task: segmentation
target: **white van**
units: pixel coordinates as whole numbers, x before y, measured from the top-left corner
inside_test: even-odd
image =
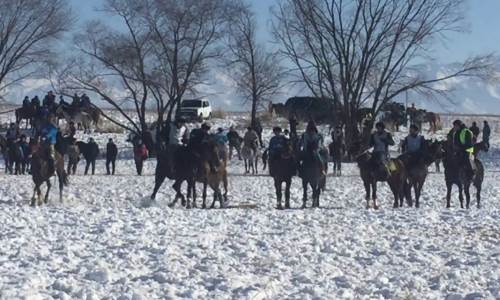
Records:
[[[212,109],[210,104],[208,100],[202,99],[195,99],[191,100],[186,100],[182,101],[181,106],[180,112],[181,116],[191,120],[197,120],[201,121],[205,119],[210,119],[212,115]]]

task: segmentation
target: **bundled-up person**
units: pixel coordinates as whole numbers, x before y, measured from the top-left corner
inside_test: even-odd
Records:
[[[180,117],[175,119],[173,123],[167,125],[168,129],[167,134],[168,132],[167,141],[168,141],[167,148],[167,153],[168,167],[171,174],[175,174],[175,158],[179,149],[186,146],[188,142],[189,136],[189,131],[186,125],[186,120]]]
[[[300,141],[300,149],[301,153],[299,158],[300,162],[304,160],[306,155],[312,150],[314,156],[325,166],[323,171],[326,175],[326,170],[327,158],[321,152],[326,152],[323,143],[324,141],[322,136],[319,132],[314,121],[309,121],[307,125],[306,130],[302,135]],[[299,173],[303,169],[301,164],[299,167]]]
[[[233,151],[234,148],[236,150],[238,157],[239,160],[242,160],[241,155],[241,143],[242,139],[238,133],[235,129],[234,126],[231,126],[228,133],[227,132],[227,137],[229,145],[229,159],[233,158],[232,157]]]
[[[210,125],[207,123],[203,123],[200,128],[193,129],[190,134],[188,146],[189,150],[201,161],[203,144],[209,139]],[[209,160],[210,171],[214,173],[218,171],[212,160]],[[200,166],[200,170],[203,168]]]
[[[86,151],[81,151],[86,161],[86,165],[84,174],[87,175],[89,170],[90,165],[92,167],[91,171],[93,176],[95,173],[95,168],[96,160],[99,155],[100,151],[98,146],[96,142],[95,142],[93,138],[89,138]]]
[[[18,139],[20,135],[20,132],[18,126],[15,124],[17,123],[11,123],[9,127],[6,132],[6,138],[8,143],[11,144],[17,142]]]
[[[146,146],[142,141],[140,138],[134,148],[134,159],[136,167],[137,174],[140,176],[142,175],[143,165],[144,161],[147,159],[149,155],[148,150]]]
[[[449,140],[451,137],[453,145],[453,149],[460,163],[464,165],[467,176],[472,177],[474,174],[475,164],[473,152],[474,152],[473,135],[472,131],[466,127],[464,123],[460,120],[455,120],[453,123],[453,127],[448,136]]]
[[[21,174],[25,174],[27,170],[27,165],[28,167],[30,157],[31,155],[30,148],[27,141],[26,135],[22,134],[20,138],[19,143],[19,147],[21,151],[21,158],[22,156],[21,165]]]
[[[480,133],[480,128],[478,127],[476,122],[472,122],[472,126],[468,129],[472,132],[473,135],[473,139],[472,142],[476,144]]]
[[[373,161],[380,173],[380,175],[386,178],[390,175],[386,167],[386,164],[390,156],[389,153],[389,146],[396,145],[391,134],[385,130],[385,126],[383,122],[378,122],[376,125],[376,131],[371,135],[369,145],[369,146],[374,148],[372,153],[373,157]]]
[[[488,148],[490,147],[489,140],[490,142],[491,131],[490,127],[487,121],[485,120],[483,123],[482,140],[485,143]]]
[[[410,132],[408,136],[403,140],[402,147],[402,151],[403,155],[407,157],[408,164],[406,167],[410,170],[422,159],[425,152],[425,140],[423,136],[419,134],[419,128],[414,124],[410,126]]]
[[[56,120],[54,115],[48,115],[48,121],[41,131],[41,135],[44,139],[44,141],[49,148],[48,165],[49,173],[52,174],[55,172],[55,166],[56,152],[55,147],[57,140],[58,129],[55,124]]]
[[[227,161],[227,150],[228,138],[226,134],[224,132],[223,128],[219,128],[218,127],[217,132],[214,137],[217,144],[219,148],[219,154],[221,158],[225,161]]]
[[[246,132],[243,138],[244,144],[250,147],[254,151],[256,152],[258,147],[259,138],[257,133],[252,127],[248,127]]]
[[[110,138],[106,146],[106,165],[107,175],[115,175],[115,164],[118,152],[118,150],[116,144],[112,141],[114,140]],[[111,171],[110,168],[110,164],[111,166]]]
[[[274,126],[273,131],[274,136],[270,139],[269,144],[268,151],[269,149],[269,163],[271,164],[278,159],[279,159],[285,148],[287,146],[288,140],[283,134],[282,136],[282,129],[279,127],[275,127]]]
[[[22,104],[23,109],[29,109],[31,104],[30,100],[28,96],[27,96],[23,99]]]

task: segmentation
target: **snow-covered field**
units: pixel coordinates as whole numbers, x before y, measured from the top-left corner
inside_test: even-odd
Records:
[[[135,176],[124,135],[101,135],[95,137],[103,149],[108,137],[113,137],[122,149],[122,158],[118,163],[117,176],[105,176],[104,161],[98,161],[97,176],[82,176],[82,162],[77,175],[70,178],[70,186],[65,189],[64,203],[59,203],[55,192],[48,206],[33,208],[27,204],[33,189],[29,176],[0,176],[0,299],[315,299],[500,299],[500,285],[500,138],[492,140],[493,151],[483,157],[488,167],[483,192],[482,209],[461,210],[455,194],[451,209],[445,209],[443,174],[431,174],[426,183],[419,210],[412,208],[392,209],[392,197],[385,184],[381,184],[379,195],[381,210],[365,210],[364,194],[356,165],[345,164],[345,176],[340,178],[329,177],[326,190],[321,199],[322,209],[277,211],[272,179],[265,175],[244,176],[241,162],[233,161],[230,165],[229,208],[212,210],[168,208],[167,204],[173,199],[171,182],[165,182],[153,207],[143,208],[141,204],[152,192],[155,161],[147,161],[145,176]],[[302,189],[296,178],[292,188],[292,207],[301,206]],[[215,128],[235,121],[214,121]]]

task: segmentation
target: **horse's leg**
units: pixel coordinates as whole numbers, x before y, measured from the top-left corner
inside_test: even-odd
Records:
[[[255,173],[258,174],[258,158],[257,156],[254,160],[255,169]]]
[[[462,184],[458,184],[459,188],[459,198],[461,209],[465,208],[464,207],[463,190],[463,186]]]
[[[466,208],[469,209],[470,207],[470,183],[466,183],[464,186],[464,191],[466,199]]]
[[[218,201],[220,202],[220,208],[222,208],[222,194],[218,185],[214,190],[214,194],[213,201],[210,207],[211,209],[215,208],[215,204],[217,200]]]
[[[227,199],[228,189],[228,181],[227,172],[225,172],[223,176],[223,182],[224,192],[223,199],[225,203],[229,200]]]
[[[62,204],[63,200],[63,190],[65,182],[65,178],[64,177],[68,175],[66,174],[64,174],[64,169],[61,170],[57,172],[57,173],[59,185],[59,199]]]
[[[87,175],[88,173],[88,171],[90,167],[91,162],[88,160],[86,160],[86,165],[84,175]]]
[[[290,209],[290,192],[291,182],[291,178],[287,178],[285,181],[285,207],[286,209]]]
[[[363,182],[366,194],[365,196],[366,204],[366,209],[369,209],[370,207],[370,189],[371,185],[369,181],[365,180],[363,180]]]
[[[419,202],[424,183],[425,182],[425,178],[418,182],[418,185],[415,190],[415,195],[416,201],[415,205],[417,209],[418,208],[420,207],[420,202]]]
[[[476,189],[476,196],[477,204],[477,208],[480,209],[481,207],[480,200],[481,202],[481,193],[482,187],[481,183],[475,185]]]
[[[50,177],[46,182],[47,188],[44,200],[44,203],[47,204],[48,202],[49,193],[51,188]]]
[[[207,192],[207,188],[208,184],[206,178],[203,183],[202,201],[202,208],[205,209],[206,209],[206,204]]]
[[[194,179],[188,179],[187,182],[187,191],[186,204],[186,208],[196,207],[196,203],[193,201],[192,200],[192,195],[193,191],[195,188],[195,183]]]
[[[377,182],[374,180],[373,179],[372,186],[372,197],[374,205],[374,209],[378,209],[377,198]]]
[[[166,177],[164,174],[157,170],[156,174],[155,175],[155,184],[153,192],[150,198],[151,200],[155,200],[156,195],[159,189],[164,181]]]
[[[276,194],[277,200],[277,209],[283,209],[282,204],[282,183],[276,178],[274,178],[274,182]]]
[[[319,202],[321,191],[322,188],[321,188],[320,184],[316,184],[314,188],[314,207],[319,208],[320,205]]]
[[[95,175],[95,167],[96,161],[94,158],[91,163],[92,169],[92,175]]]
[[[308,206],[306,205],[307,203],[307,195],[308,183],[307,181],[303,179],[302,181],[303,189],[303,202],[302,209],[304,209]]]
[[[30,204],[33,208],[36,204],[36,200],[37,200],[36,196],[37,192],[37,186],[35,183],[35,186],[33,190],[33,195],[31,199],[31,204]]]
[[[452,183],[450,182],[446,182],[447,191],[446,198],[447,203],[446,207],[449,208],[451,207],[451,199]]]
[[[399,198],[400,190],[396,183],[389,183],[390,188],[393,194],[394,198],[393,208],[397,208],[400,207]]]

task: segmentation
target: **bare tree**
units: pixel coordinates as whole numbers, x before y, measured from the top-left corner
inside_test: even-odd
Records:
[[[120,113],[126,122],[120,126],[141,135],[146,128],[146,108],[156,109],[159,130],[165,120],[170,120],[186,93],[195,94],[197,85],[204,82],[210,60],[219,57],[222,44],[222,38],[229,19],[227,13],[233,6],[229,0],[146,0],[142,1],[126,0],[107,0],[103,11],[114,17],[119,17],[123,26],[113,29],[97,21],[91,22],[83,33],[76,36],[76,44],[82,55],[76,60],[72,67],[64,67],[63,76],[58,76],[60,84],[66,92],[73,90],[84,90],[96,94]],[[135,108],[132,114],[124,109],[127,105]],[[111,120],[118,124],[118,120]]]
[[[206,81],[206,75],[211,61],[220,57],[222,49],[222,40],[227,30],[227,26],[237,6],[232,1],[226,0],[148,0],[144,18],[152,35],[155,63],[152,90],[153,95],[157,101],[159,112],[159,121],[164,120],[164,113],[167,113],[167,120],[171,119],[174,112],[180,110],[180,103],[186,94],[196,95],[196,86]]]
[[[436,89],[436,83],[460,76],[487,76],[491,65],[491,56],[474,57],[450,69],[449,73],[431,77],[422,70],[422,66],[432,57],[431,46],[442,38],[447,32],[461,30],[463,0],[410,0],[406,1],[386,0],[283,0],[274,12],[273,34],[282,47],[282,54],[293,63],[296,73],[314,95],[326,99],[332,99],[334,107],[342,109],[342,120],[346,125],[346,137],[348,143],[355,137],[355,119],[358,109],[364,105],[370,105],[375,116],[383,105],[409,90],[428,93],[442,93],[446,91]]]
[[[13,85],[29,77],[36,75],[42,66],[49,61],[53,54],[53,43],[57,41],[70,26],[71,12],[65,0],[0,0],[0,92]]]
[[[264,46],[258,43],[256,39],[256,35],[257,25],[254,14],[249,5],[241,1],[239,4],[240,8],[231,26],[228,45],[231,55],[226,58],[239,92],[244,98],[245,103],[251,103],[251,126],[255,128],[257,109],[264,107],[265,103],[270,101],[272,97],[278,93],[281,87],[282,69],[277,53],[267,52]]]

